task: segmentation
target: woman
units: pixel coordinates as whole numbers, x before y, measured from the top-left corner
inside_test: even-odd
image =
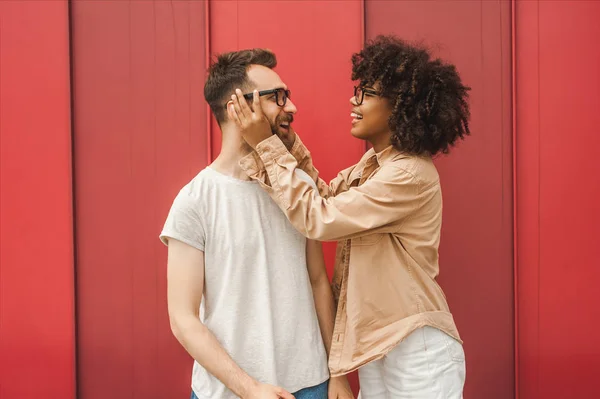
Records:
[[[357,164],[343,171],[327,186],[319,177],[308,152],[297,136],[289,153],[264,120],[256,93],[251,108],[238,92],[228,113],[237,122],[246,140],[256,151],[241,162],[242,168],[268,191],[294,226],[309,239],[338,240],[334,287],[338,305],[329,363],[332,376],[342,375],[358,369],[362,399],[383,398],[461,398],[465,379],[465,360],[462,343],[444,294],[435,280],[439,272],[438,253],[442,220],[442,196],[438,173],[432,159],[435,155],[448,152],[455,143],[469,134],[468,87],[464,86],[454,66],[430,58],[428,52],[390,36],[379,37],[353,56],[352,79],[359,82],[350,101],[352,108],[352,135],[369,142],[372,147]],[[317,182],[320,195],[292,172],[301,167]]]

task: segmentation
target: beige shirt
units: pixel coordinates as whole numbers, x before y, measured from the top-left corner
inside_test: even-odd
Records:
[[[413,331],[423,326],[430,326],[442,330],[462,343],[442,290],[435,280],[439,272],[438,255],[442,217],[442,196],[438,173],[430,157],[421,157],[403,154],[391,146],[380,152],[368,151],[357,164],[343,171],[328,185],[319,178],[309,153],[298,136],[290,154],[278,137],[274,136],[258,144],[256,151],[242,159],[240,165],[252,179],[257,180],[284,212],[295,228],[308,238],[325,241],[338,240],[333,286],[337,302],[337,311],[329,362],[331,376],[343,375],[385,355]],[[296,167],[307,172],[317,183],[319,192],[293,174]]]

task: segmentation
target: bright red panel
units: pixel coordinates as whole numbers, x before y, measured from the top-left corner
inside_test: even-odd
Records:
[[[514,396],[514,338],[512,235],[511,79],[510,2],[438,1],[366,1],[366,38],[381,34],[393,33],[404,39],[423,42],[434,54],[456,64],[463,81],[471,87],[471,136],[448,156],[442,156],[435,160],[440,172],[444,196],[444,219],[440,252],[440,284],[444,289],[465,345],[467,361],[467,375],[465,393],[466,398],[506,399]]]
[[[327,181],[335,176],[339,171],[356,163],[365,152],[365,143],[352,137],[350,133],[350,107],[349,100],[353,93],[353,84],[351,80],[351,55],[362,47],[363,2],[358,0],[344,1],[210,1],[210,34],[212,54],[248,48],[265,47],[274,51],[278,58],[277,71],[293,93],[293,100],[299,111],[294,124],[296,130],[312,153],[316,166]],[[220,152],[221,138],[218,126],[212,117],[212,147],[213,159]],[[336,244],[327,242],[324,246],[328,272],[332,274]],[[356,389],[356,375],[350,377]]]
[[[517,335],[518,355],[517,362],[518,394],[521,399],[542,399],[539,395],[539,291],[539,253],[540,249],[539,212],[540,155],[539,84],[538,68],[539,62],[538,44],[539,28],[537,0],[529,2],[517,2],[515,16],[517,34],[515,38],[515,63],[517,88],[516,93],[516,163],[517,175],[516,198],[517,228]]]
[[[203,100],[203,85],[205,70],[205,18],[203,2],[81,1],[72,4],[74,70],[75,176],[77,265],[79,399],[112,399],[189,397],[192,360],[171,334],[168,319],[166,301],[166,250],[157,238],[173,199],[180,188],[207,163],[206,109]]]
[[[72,210],[68,5],[66,1],[59,0],[50,2],[0,1],[0,399],[75,398],[74,292]]]
[[[556,1],[517,5],[517,49],[522,57],[517,65],[518,94],[523,103],[519,106],[517,116],[519,189],[518,210],[520,216],[519,265],[520,392],[522,398],[588,398],[600,396],[600,386],[596,381],[600,370],[600,309],[600,292],[597,287],[600,276],[600,247],[596,244],[600,233],[600,210],[597,205],[600,194],[600,176],[596,153],[600,143],[598,128],[600,124],[600,57],[596,42],[600,35],[600,3]]]

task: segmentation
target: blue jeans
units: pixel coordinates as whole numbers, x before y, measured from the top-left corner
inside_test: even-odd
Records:
[[[325,382],[316,386],[303,389],[294,393],[293,394],[296,399],[327,399],[328,393],[328,381]],[[192,390],[191,399],[198,399]]]
[[[327,399],[328,395],[328,381],[325,382],[316,386],[305,388],[297,392],[293,393],[295,399]]]

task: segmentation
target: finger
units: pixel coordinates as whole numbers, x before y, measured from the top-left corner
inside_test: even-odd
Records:
[[[242,91],[240,89],[236,89],[236,94],[238,98],[241,110],[243,113],[245,118],[250,119],[252,116],[253,111],[250,108],[246,100],[243,95]]]
[[[241,122],[246,122],[246,117],[242,111],[241,108],[239,100],[238,102],[238,98],[235,94],[231,96],[234,109],[235,112],[238,118]]]
[[[242,123],[235,110],[234,105],[232,101],[229,101],[228,104],[227,108],[227,112],[231,120],[232,120],[241,127],[242,125]]]
[[[260,100],[259,95],[257,90],[254,90],[253,95],[253,105],[254,111],[255,113],[258,118],[262,118],[263,114],[262,112],[262,108],[260,104]]]
[[[281,388],[279,388],[279,390],[277,394],[282,398],[285,399],[295,399],[293,395],[285,390]]]

